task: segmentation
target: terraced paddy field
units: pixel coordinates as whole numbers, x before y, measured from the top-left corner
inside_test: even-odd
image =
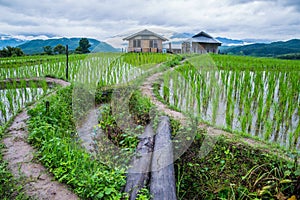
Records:
[[[171,122],[174,157],[175,183],[177,199],[300,199],[299,139],[300,131],[299,109],[300,105],[300,62],[272,59],[218,55],[191,55],[99,53],[84,55],[71,55],[69,59],[69,72],[66,78],[66,59],[62,56],[49,56],[0,59],[0,95],[1,99],[0,110],[1,136],[2,140],[1,151],[0,192],[2,199],[42,199],[48,197],[54,199],[127,199],[131,196],[124,191],[128,169],[142,135],[148,124],[156,131],[160,116],[168,116]],[[150,182],[146,182],[138,194],[137,199],[155,199],[150,188]],[[31,156],[22,156],[25,149],[15,147],[23,142]],[[31,164],[37,166],[36,171],[25,168]],[[56,186],[47,188],[40,187],[39,184]],[[13,155],[20,155],[18,159]]]

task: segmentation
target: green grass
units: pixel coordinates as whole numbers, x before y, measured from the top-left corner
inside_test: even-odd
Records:
[[[100,199],[104,198],[117,199],[122,197],[121,189],[125,183],[125,178],[124,169],[118,169],[110,168],[97,160],[93,160],[90,154],[86,152],[86,150],[80,147],[80,143],[76,142],[76,131],[73,119],[72,110],[72,99],[68,97],[72,96],[72,87],[67,87],[57,92],[57,94],[52,96],[47,99],[50,103],[50,112],[46,113],[44,103],[39,104],[28,112],[31,116],[29,123],[29,142],[38,149],[38,155],[39,159],[48,170],[53,173],[56,179],[69,185],[79,197],[86,199]]]
[[[275,196],[282,195],[286,198],[299,194],[296,188],[297,184],[297,177],[299,177],[300,169],[296,164],[282,159],[275,155],[271,155],[266,152],[240,143],[231,139],[220,138],[215,145],[210,153],[204,157],[200,157],[200,147],[205,134],[196,139],[185,154],[175,163],[176,169],[177,184],[178,190],[178,199],[268,199],[277,199]]]
[[[300,60],[284,60],[272,58],[262,58],[246,56],[223,55],[211,54],[210,54],[211,57],[215,65],[216,66],[220,69],[244,70],[247,69],[254,71],[272,70],[279,71],[294,70],[298,71],[300,66]]]
[[[169,61],[172,59],[173,55],[168,54],[156,53],[126,53],[121,56],[121,59],[126,63],[130,64],[134,66],[139,66],[144,68],[142,69],[149,69],[149,64],[151,67],[151,64],[155,64],[164,62]]]
[[[67,184],[82,198],[102,199],[103,198],[120,199],[124,195],[121,190],[125,183],[125,172],[126,168],[111,168],[103,164],[101,158],[92,159],[92,156],[85,151],[76,140],[76,130],[74,125],[74,121],[72,113],[72,100],[67,97],[72,95],[72,87],[68,87],[57,92],[57,94],[47,99],[50,104],[50,111],[47,113],[43,102],[28,112],[31,116],[29,123],[29,132],[30,130],[29,140],[39,151],[38,155],[39,159],[48,170],[53,173],[56,179]],[[138,126],[133,130],[127,129],[125,132],[118,128],[114,118],[111,114],[110,106],[102,105],[101,112],[102,117],[99,124],[111,140],[117,145],[124,149],[124,154],[128,155],[128,161],[130,161],[130,156],[128,153],[132,154],[136,147],[138,141],[137,136],[143,132],[143,126]],[[132,117],[137,124],[145,124],[149,119],[149,112],[152,105],[148,99],[144,97],[138,92],[133,92],[130,101],[130,109],[132,113]],[[139,199],[143,199],[146,195],[141,194]]]
[[[208,110],[210,100],[214,109],[212,120],[207,122],[213,124],[216,119],[217,99],[213,94],[230,97],[226,103],[227,107],[226,119],[228,126],[224,128],[232,131],[232,122],[235,116],[234,111],[235,106],[240,109],[243,133],[236,133],[241,135],[248,131],[252,117],[249,113],[253,107],[257,106],[261,125],[265,124],[268,134],[264,134],[267,140],[270,136],[270,129],[278,130],[278,124],[282,123],[281,118],[290,119],[294,110],[300,107],[293,101],[299,98],[299,62],[273,59],[232,56],[211,55],[210,59],[203,59],[193,58],[191,63],[186,62],[175,71],[175,75],[169,72],[165,74],[163,96],[159,95],[159,84],[154,85],[156,96],[171,108],[180,111],[193,106],[196,101],[200,104],[196,107],[201,111]],[[300,198],[296,190],[300,170],[296,160],[300,153],[292,152],[296,162],[289,162],[258,148],[248,146],[236,139],[220,138],[206,157],[200,157],[202,143],[206,134],[204,130],[198,130],[191,147],[175,162],[178,199],[276,199],[277,194],[288,198],[294,195]],[[125,175],[126,167],[109,167],[98,158],[91,155],[82,148],[76,132],[75,121],[83,118],[87,111],[79,107],[72,107],[72,93],[75,86],[62,89],[46,100],[50,102],[50,111],[46,113],[45,102],[38,103],[29,113],[31,117],[29,123],[29,142],[38,149],[37,157],[59,181],[69,185],[75,193],[83,199],[115,199],[126,198],[122,191],[125,184]],[[156,71],[162,71],[179,64],[183,57],[164,54],[117,54],[104,53],[100,54],[91,54],[86,57],[71,57],[70,64],[70,82],[80,82],[75,87],[83,93],[86,89],[79,84],[90,86],[96,91],[96,103],[107,103],[118,96],[103,96],[102,88],[109,87],[113,88],[120,96],[119,102],[125,98],[129,98],[129,113],[114,113],[110,104],[106,104],[101,107],[102,117],[99,124],[113,143],[124,149],[121,156],[127,156],[128,162],[138,142],[137,136],[143,131],[143,126],[152,120],[157,124],[157,119],[152,119],[149,112],[153,112],[153,106],[150,101],[132,88],[120,90],[116,85],[138,85],[135,78],[142,79],[153,72],[146,72],[158,63],[167,62]],[[40,61],[38,57],[31,57],[0,59],[2,66],[0,70],[1,78],[27,77],[51,75],[57,77],[65,77],[65,65],[63,57],[56,56],[50,57],[45,56]],[[4,195],[3,199],[24,198],[21,187],[14,186],[16,182],[8,170],[5,162],[0,156],[0,169],[1,191]],[[178,121],[171,119],[173,132],[172,137],[179,141],[188,138],[192,140],[188,135],[193,127],[181,127]],[[225,85],[217,91],[215,82],[204,78],[215,76],[211,72],[210,67],[221,71],[220,80]],[[121,130],[117,121],[126,117],[135,125],[133,129]],[[282,97],[274,106],[272,102],[277,80],[280,88],[277,94]],[[299,130],[299,125],[295,131],[288,134],[289,143],[295,143]],[[140,195],[140,199],[149,199],[149,190],[145,187]],[[276,108],[274,114],[274,120],[270,122],[266,117],[271,108]],[[266,84],[270,88],[265,98],[261,96]],[[171,90],[178,91],[174,93],[174,105],[170,104]],[[198,72],[191,64],[196,63],[204,71]],[[179,107],[183,96],[189,104]],[[252,92],[251,84],[253,80],[257,86]],[[173,88],[171,88],[170,80],[173,80]],[[10,97],[17,96],[11,92]],[[265,81],[262,76],[269,77]],[[287,104],[292,106],[284,108]],[[254,77],[249,75],[255,73]],[[223,95],[221,89],[225,91]],[[131,92],[129,97],[127,92]],[[186,80],[181,79],[179,75]]]

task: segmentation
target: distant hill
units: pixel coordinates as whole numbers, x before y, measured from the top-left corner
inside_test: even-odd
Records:
[[[221,53],[233,54],[238,55],[247,55],[251,56],[268,57],[277,57],[281,55],[290,54],[300,53],[300,39],[295,39],[284,42],[274,42],[269,44],[261,43],[254,44],[235,47],[231,47],[229,48],[223,49]]]
[[[0,49],[4,49],[2,48],[8,46],[14,47],[22,44],[26,42],[27,41],[16,38],[13,38],[10,36],[2,34],[0,34]]]
[[[170,39],[173,39],[182,38],[180,39],[185,38],[183,39],[187,38],[185,39],[190,38],[195,34],[187,33],[182,33],[174,32],[170,37]]]
[[[232,39],[221,37],[216,37],[216,39],[220,41],[221,43],[222,41],[222,45],[225,46],[234,46],[243,45],[246,43],[242,40],[238,40]]]
[[[79,42],[81,38],[59,38],[57,39],[52,39],[42,40],[40,39],[28,41],[18,46],[22,49],[25,54],[35,54],[42,53],[43,51],[43,47],[46,46],[50,46],[54,48],[57,44],[67,45],[69,46],[69,50],[74,50],[79,46]],[[88,38],[89,42],[91,46],[89,49],[93,52],[117,52],[118,50],[105,42],[101,42],[95,39]]]

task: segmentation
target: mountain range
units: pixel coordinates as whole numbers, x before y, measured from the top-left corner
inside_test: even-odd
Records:
[[[10,46],[15,47],[22,44],[26,42],[26,41],[22,39],[16,38],[9,36],[1,34],[0,35],[0,49],[4,48],[2,47]]]
[[[300,53],[300,39],[294,39],[284,42],[283,41],[268,43],[270,44],[263,43],[259,43],[253,44],[234,47],[230,47],[222,50],[221,53],[231,54],[240,55],[254,56],[265,57],[277,57],[281,55],[289,54],[293,54]]]
[[[285,42],[281,41],[277,42],[273,42],[268,40],[252,39],[244,39],[240,40],[221,37],[215,37],[223,44],[220,48],[220,53],[240,55],[261,56],[277,56],[287,54],[300,53],[300,40],[296,39],[290,40]],[[80,38],[60,38],[52,35],[32,36],[29,41],[25,36],[20,36],[16,37],[2,34],[0,34],[0,49],[7,46],[20,47],[25,54],[35,54],[42,53],[44,45],[54,47],[59,44],[65,45],[68,44],[70,50],[75,50],[78,46]],[[127,47],[128,43],[127,41],[123,41],[123,38],[140,30],[131,30],[124,33],[113,36],[103,41],[100,41],[92,38],[88,38],[91,45],[90,50],[94,52],[116,52]],[[181,33],[163,29],[149,29],[167,38],[168,38],[174,48],[180,48],[182,42],[193,36],[194,34],[185,32]],[[40,39],[34,39],[36,38],[42,38]]]
[[[37,54],[43,52],[43,47],[46,46],[50,46],[54,48],[56,45],[60,44],[65,45],[63,46],[68,45],[70,51],[74,50],[79,46],[79,42],[81,38],[59,38],[55,39],[50,39],[44,40],[40,39],[28,41],[24,43],[17,46],[18,47],[22,49],[25,54]],[[96,40],[97,39],[88,38],[89,42],[92,45],[89,49],[93,52],[114,52],[118,51],[117,49],[108,44],[107,43]]]

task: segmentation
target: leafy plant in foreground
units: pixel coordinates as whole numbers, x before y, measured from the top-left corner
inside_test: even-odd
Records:
[[[50,97],[48,100],[50,104],[50,109],[49,113],[46,113],[44,102],[39,104],[28,112],[31,116],[29,123],[29,140],[39,151],[39,156],[42,163],[54,174],[55,178],[61,182],[68,184],[80,197],[88,199],[118,199],[122,197],[121,187],[125,184],[124,170],[111,168],[108,167],[96,160],[93,160],[90,154],[85,151],[76,140],[75,128],[73,120],[72,109],[72,99],[68,97],[72,95],[72,87],[67,87],[57,92],[57,94]]]

